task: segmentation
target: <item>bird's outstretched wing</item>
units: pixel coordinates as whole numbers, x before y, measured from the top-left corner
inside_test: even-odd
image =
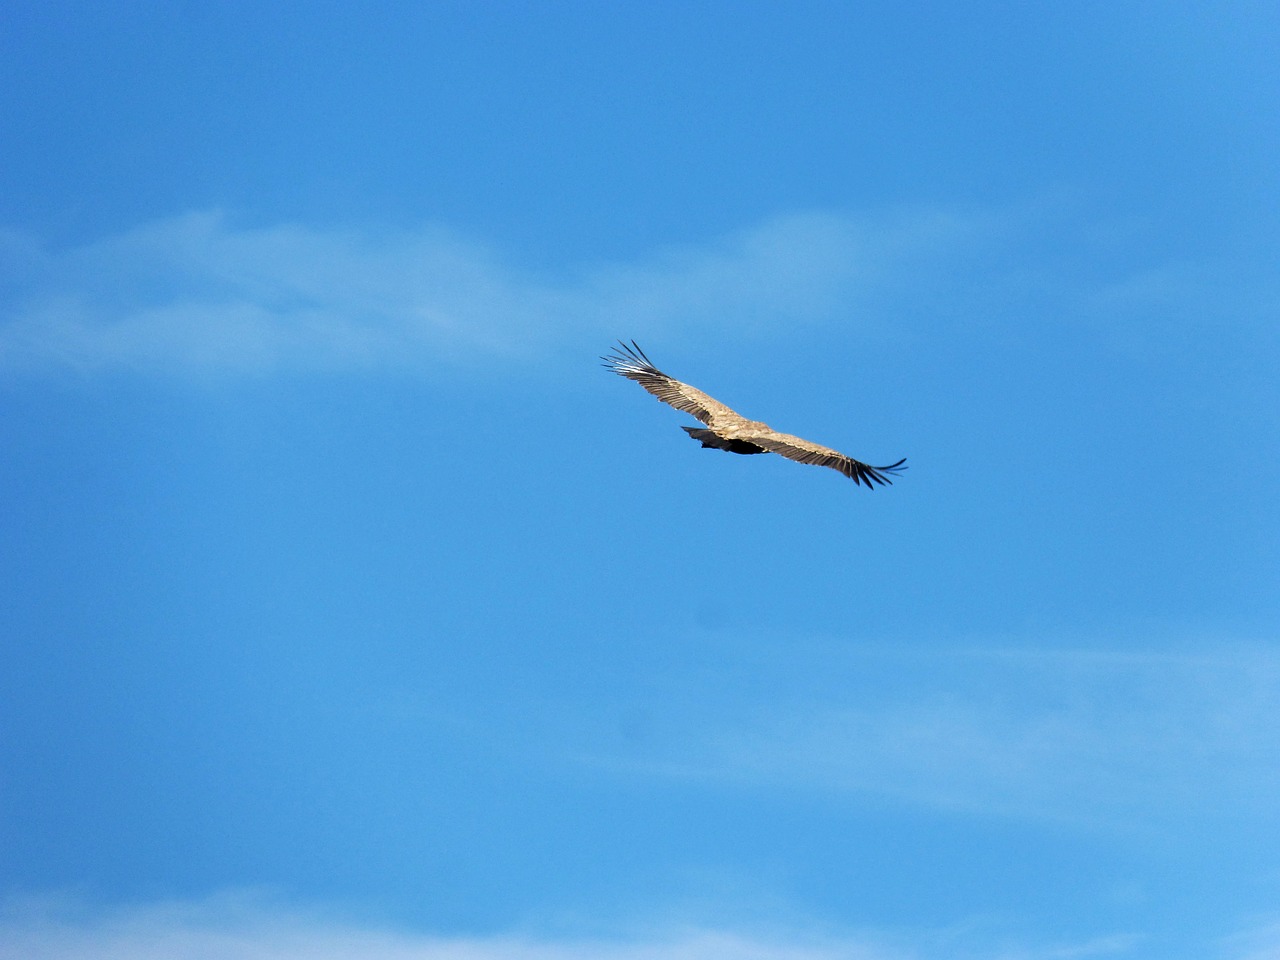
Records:
[[[630,345],[619,340],[620,351],[601,358],[607,368],[620,375],[636,382],[661,401],[690,414],[707,424],[732,418],[742,419],[735,411],[701,391],[675,379],[657,369],[633,340]]]
[[[730,408],[697,389],[673,378],[657,369],[633,339],[630,344],[619,341],[619,350],[602,358],[606,367],[619,375],[635,381],[660,400],[697,418],[709,426],[709,430],[682,428],[704,445],[738,453],[773,452],[798,462],[832,468],[872,490],[875,485],[893,484],[892,478],[905,469],[905,458],[887,466],[872,466],[827,447],[792,435],[777,432],[763,423],[748,420]]]
[[[825,446],[791,435],[769,429],[742,438],[762,448],[798,462],[834,468],[857,483],[863,483],[870,489],[874,489],[873,483],[892,484],[891,476],[895,476],[905,469],[905,458],[888,466],[871,466]]]

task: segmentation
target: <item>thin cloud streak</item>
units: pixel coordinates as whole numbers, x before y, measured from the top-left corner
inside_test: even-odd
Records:
[[[103,908],[67,897],[15,898],[0,903],[0,960],[170,960],[175,957],[209,960],[390,960],[724,960],[972,960],[1014,956],[1022,960],[1058,960],[1131,956],[1143,938],[1127,933],[1108,934],[1076,942],[1013,946],[1005,936],[995,948],[976,930],[965,936],[954,930],[918,931],[913,933],[822,936],[800,930],[764,933],[714,926],[650,924],[645,932],[589,937],[551,936],[522,932],[488,935],[440,936],[333,918],[334,912],[288,906],[256,891],[232,891],[196,900],[177,900]]]
[[[176,957],[210,960],[398,960],[720,960],[728,956],[744,960],[906,960],[908,955],[850,941],[804,942],[759,937],[729,930],[686,928],[655,936],[584,939],[542,937],[526,934],[451,937],[401,932],[364,925],[327,920],[315,913],[269,905],[253,895],[228,894],[201,901],[178,901],[99,911],[74,902],[50,900],[13,901],[0,907],[0,960],[171,960]]]
[[[653,251],[630,262],[597,262],[538,272],[520,268],[494,250],[438,226],[396,231],[317,229],[302,225],[242,226],[219,212],[199,212],[151,223],[71,249],[52,251],[18,231],[0,231],[0,369],[130,370],[169,375],[263,375],[278,371],[427,370],[437,366],[546,357],[563,344],[631,336],[764,336],[773,331],[838,322],[873,338],[1036,317],[1131,331],[1143,341],[1146,314],[1159,313],[1158,334],[1167,334],[1169,299],[1196,304],[1202,323],[1253,317],[1276,299],[1238,275],[1227,284],[1219,267],[1145,261],[1139,237],[1132,240],[1128,268],[1109,267],[1116,251],[1089,239],[1091,227],[1071,211],[1032,205],[1004,210],[915,210],[859,217],[819,212],[777,216],[723,237]]]
[[[50,254],[28,238],[9,232],[0,243],[0,257],[14,278],[0,303],[0,363],[6,366],[66,366],[88,371],[106,368],[246,374],[285,368],[326,370],[418,366],[468,355],[522,355],[584,333],[598,340],[624,330],[638,334],[674,324],[746,327],[822,320],[847,307],[873,274],[884,269],[885,250],[929,241],[933,226],[908,224],[892,238],[843,218],[814,214],[778,218],[706,245],[666,249],[635,263],[586,266],[570,278],[534,275],[505,263],[493,252],[437,227],[394,233],[313,230],[300,226],[240,228],[218,213],[199,213],[149,224],[75,249]]]
[[[1246,930],[1241,931],[1224,938],[1220,946],[1219,955],[1237,960],[1280,960],[1280,921],[1273,919],[1268,922],[1264,921]]]
[[[749,788],[886,796],[928,807],[979,814],[1069,822],[1091,827],[1142,829],[1199,819],[1246,822],[1271,815],[1269,799],[1280,790],[1280,738],[1271,719],[1280,711],[1280,657],[1268,648],[1201,655],[1113,655],[1088,652],[1012,653],[989,651],[937,655],[923,661],[885,655],[879,663],[851,658],[841,669],[827,662],[828,677],[793,690],[780,678],[774,705],[747,715],[709,692],[687,697],[699,714],[673,726],[680,736],[655,736],[638,748],[628,744],[598,745],[584,752],[585,762],[658,776],[717,781]],[[841,691],[839,676],[856,677]]]

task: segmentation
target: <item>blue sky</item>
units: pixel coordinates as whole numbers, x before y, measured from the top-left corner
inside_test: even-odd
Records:
[[[831,960],[1272,959],[1280,955],[1280,507],[1280,175],[1280,13],[1264,3],[337,4],[13,3],[0,51],[0,740],[0,958],[171,957],[414,960]],[[699,449],[677,427],[692,422],[597,364],[616,337],[636,338],[660,367],[749,415],[879,464],[908,457],[909,472],[873,494],[829,470]]]

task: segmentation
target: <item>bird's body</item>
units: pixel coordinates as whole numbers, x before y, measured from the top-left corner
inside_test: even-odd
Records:
[[[750,420],[696,388],[674,379],[658,370],[633,340],[630,345],[619,341],[621,352],[602,358],[609,369],[622,376],[635,381],[660,400],[699,419],[707,428],[682,427],[692,438],[701,441],[703,448],[714,448],[744,455],[773,452],[799,462],[830,467],[873,490],[873,483],[892,484],[891,477],[904,468],[905,459],[887,466],[871,466],[825,446],[774,430],[764,423]]]

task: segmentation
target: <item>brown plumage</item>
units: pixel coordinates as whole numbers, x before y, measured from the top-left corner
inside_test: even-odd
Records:
[[[677,380],[658,370],[633,340],[630,345],[619,341],[621,351],[601,358],[611,371],[638,383],[661,401],[690,414],[708,425],[708,429],[681,427],[693,438],[700,441],[703,447],[716,448],[744,455],[773,452],[795,461],[832,468],[874,490],[873,483],[892,484],[891,476],[905,469],[905,458],[887,466],[871,466],[832,449],[795,436],[778,432],[761,422],[748,420],[696,388]]]

